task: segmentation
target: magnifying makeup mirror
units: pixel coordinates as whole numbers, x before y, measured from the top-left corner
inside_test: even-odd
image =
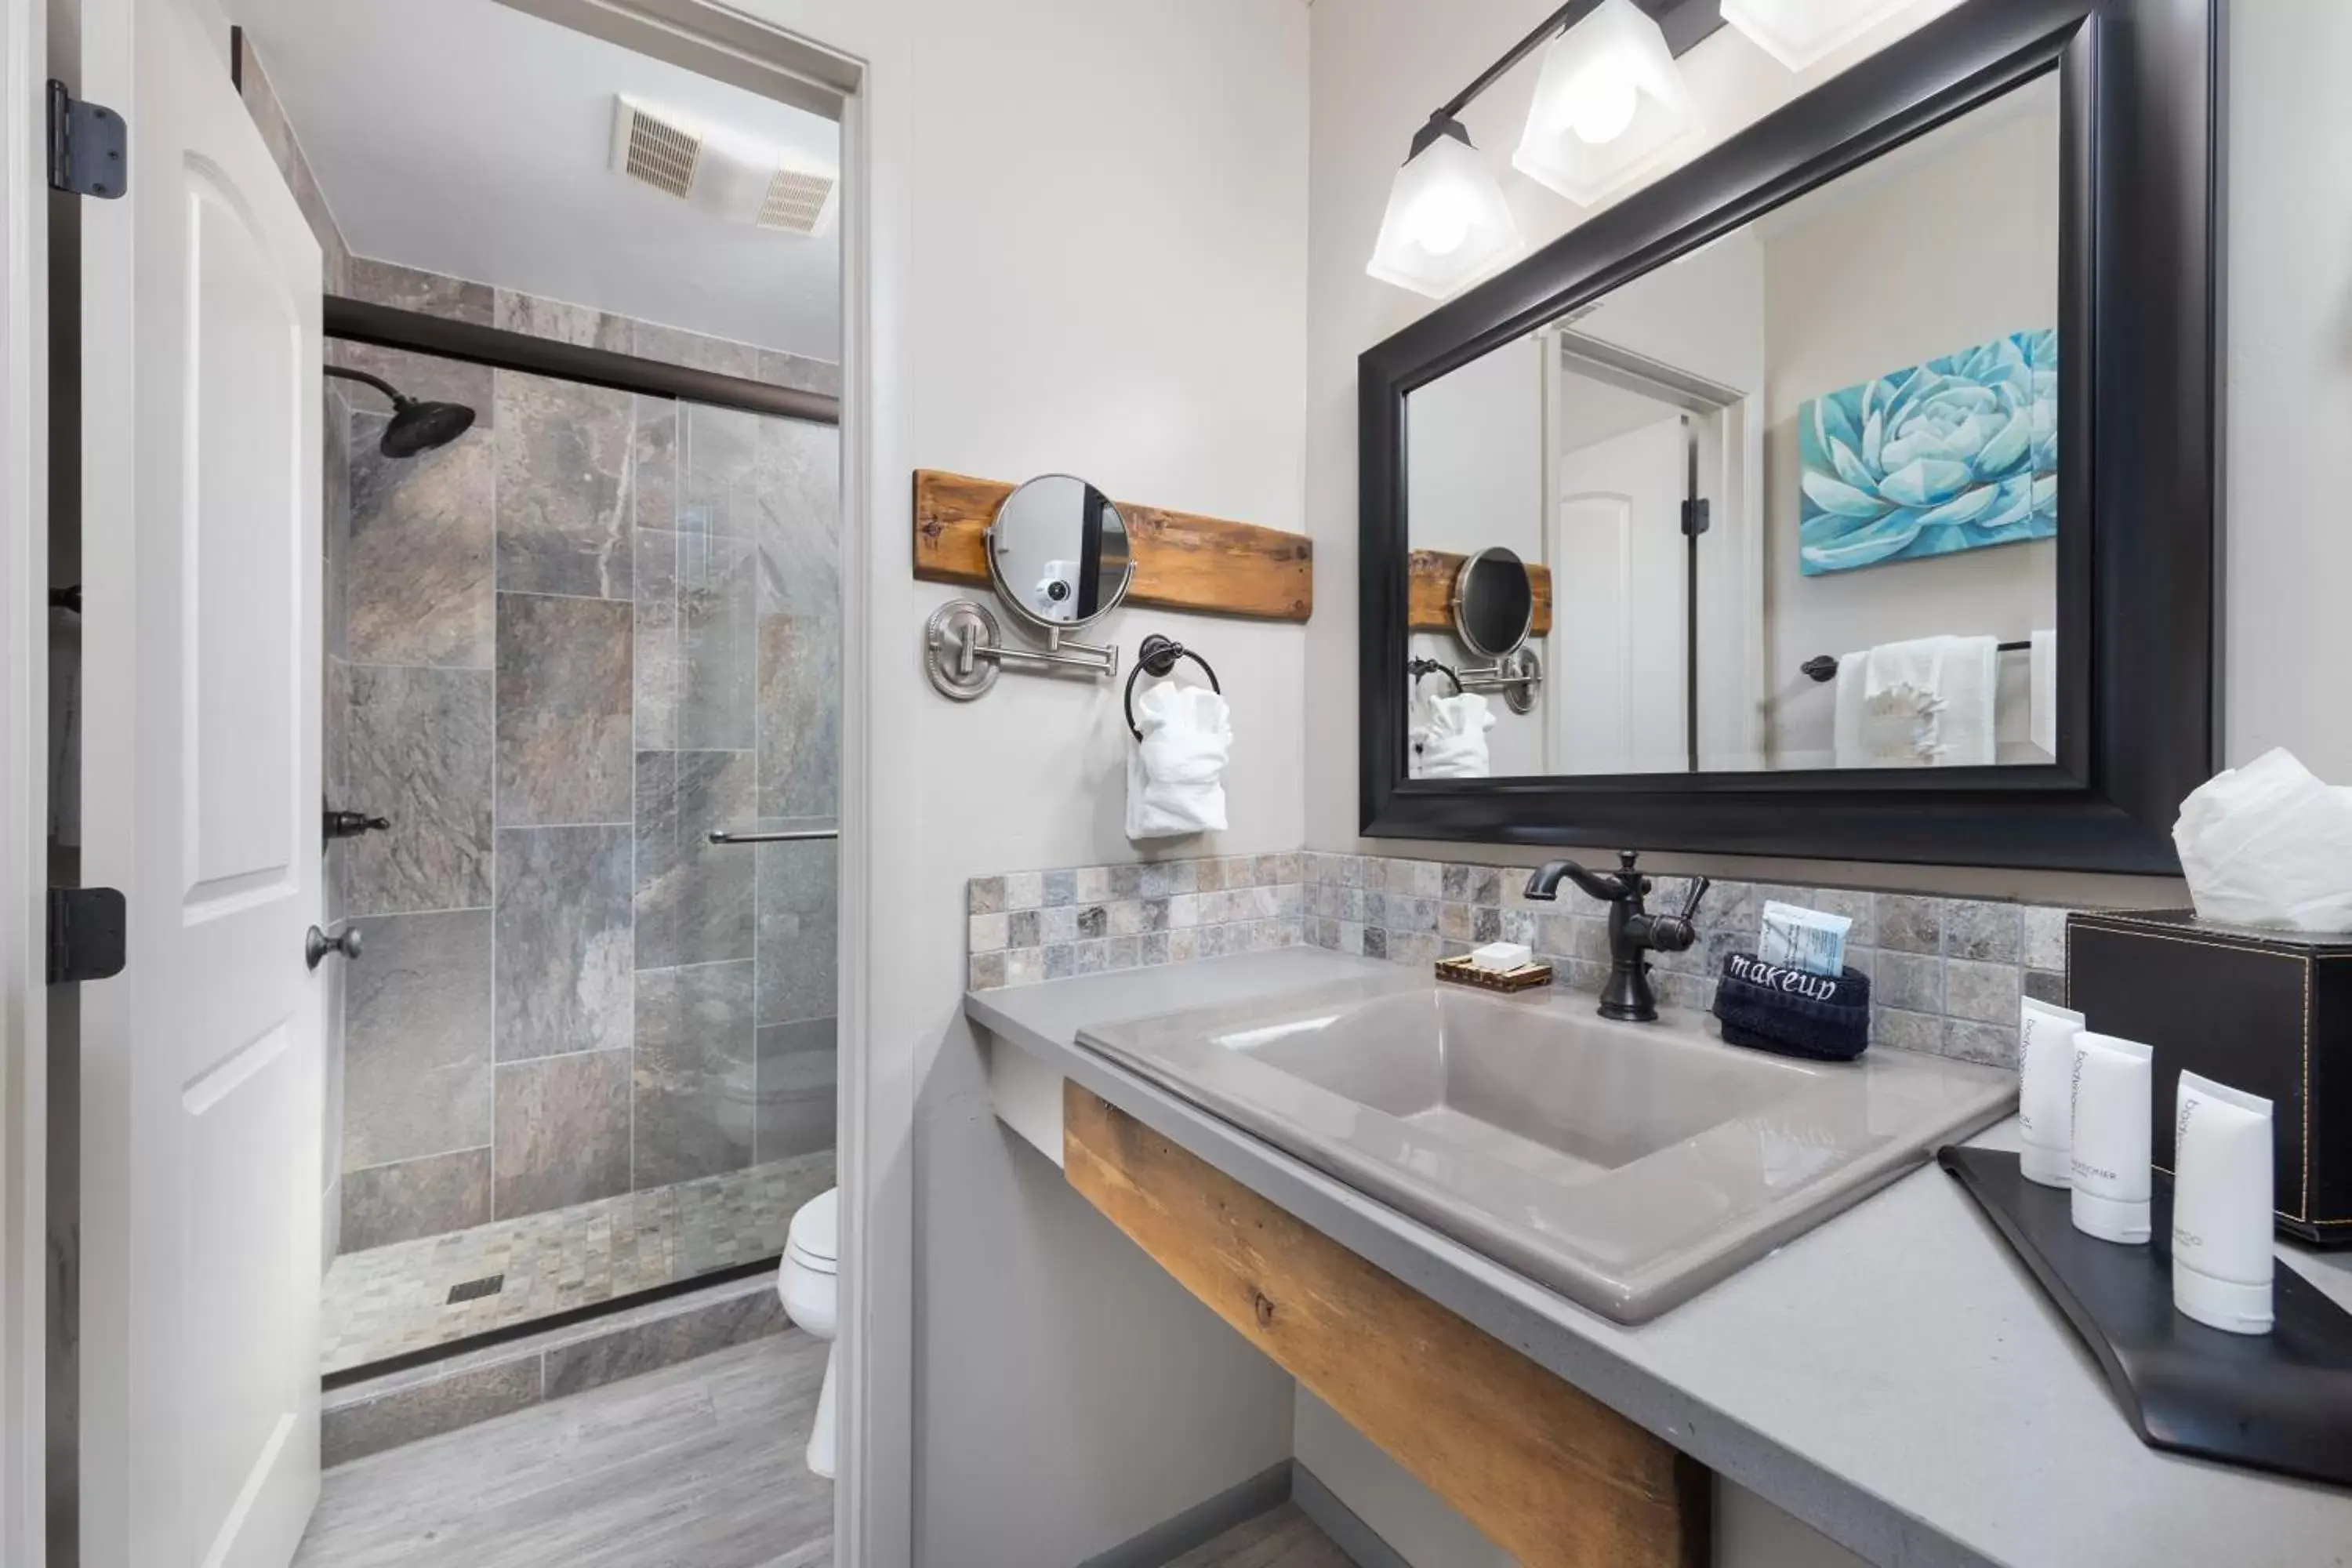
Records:
[[[1058,634],[1087,626],[1116,608],[1127,593],[1134,571],[1128,531],[1117,507],[1098,489],[1071,475],[1045,475],[1018,485],[1001,505],[988,531],[987,550],[991,576],[1001,602],[1018,619],[1041,631]]]

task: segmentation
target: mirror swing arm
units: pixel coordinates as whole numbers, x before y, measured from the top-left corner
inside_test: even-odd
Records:
[[[933,684],[944,694],[962,701],[978,698],[992,686],[998,670],[1006,665],[1051,671],[1069,670],[1104,679],[1116,678],[1119,662],[1118,647],[1065,641],[1057,630],[1045,632],[1045,647],[1033,650],[1003,640],[997,617],[977,600],[960,598],[941,605],[927,621],[925,631],[926,661]]]
[[[1522,646],[1485,665],[1454,668],[1429,658],[1411,661],[1408,671],[1415,675],[1442,672],[1453,679],[1457,692],[1496,692],[1503,695],[1507,705],[1516,713],[1525,714],[1534,710],[1536,693],[1545,676],[1539,656],[1532,649]]]
[[[1976,0],[1942,16],[1609,206],[1361,354],[1359,368],[1359,803],[1365,837],[2178,875],[2169,830],[2180,800],[2219,765],[2219,0]],[[2057,555],[2056,752],[2052,763],[1410,778],[1410,700],[1396,679],[1413,657],[1405,435],[1406,395],[1812,190],[2043,77],[2059,87],[2058,334],[2057,448]]]

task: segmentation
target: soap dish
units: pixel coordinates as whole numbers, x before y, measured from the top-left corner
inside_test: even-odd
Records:
[[[1435,978],[1443,981],[1506,993],[1523,991],[1549,984],[1553,978],[1552,966],[1547,963],[1529,963],[1509,970],[1496,971],[1481,968],[1464,956],[1437,960],[1434,964]]]

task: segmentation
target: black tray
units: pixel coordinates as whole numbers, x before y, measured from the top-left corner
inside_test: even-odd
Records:
[[[2252,1337],[2210,1329],[2176,1312],[2170,1293],[2170,1184],[2159,1178],[2152,1205],[2152,1242],[2125,1247],[2087,1237],[2072,1226],[2069,1194],[2024,1180],[2015,1153],[1946,1146],[1937,1161],[1974,1197],[2096,1357],[2136,1433],[2151,1447],[2310,1479],[2352,1487],[2352,1316],[2284,1264],[2275,1271],[2273,1332]]]

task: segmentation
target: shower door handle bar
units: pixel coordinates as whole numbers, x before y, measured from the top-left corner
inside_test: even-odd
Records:
[[[733,831],[715,829],[709,832],[708,840],[712,845],[731,845],[833,840],[838,837],[838,828],[767,831]]]

